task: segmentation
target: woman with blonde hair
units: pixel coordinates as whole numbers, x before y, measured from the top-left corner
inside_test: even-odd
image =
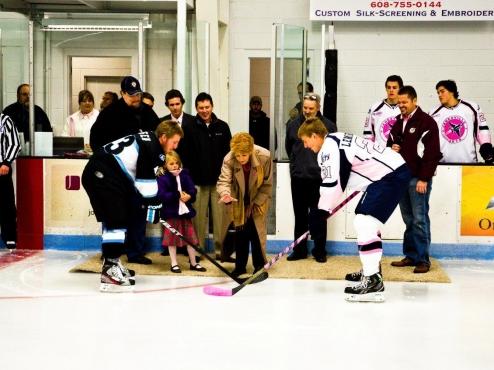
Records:
[[[244,132],[233,135],[230,144],[231,151],[225,156],[217,185],[217,189],[220,199],[226,206],[226,212],[234,224],[237,231],[235,268],[233,274],[238,276],[245,273],[249,254],[249,242],[252,250],[252,260],[255,272],[261,269],[266,262],[266,257],[265,253],[267,233],[266,227],[267,213],[271,199],[272,187],[272,161],[270,152],[266,149],[256,145],[252,136]]]

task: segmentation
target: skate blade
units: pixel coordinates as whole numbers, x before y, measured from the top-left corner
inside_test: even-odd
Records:
[[[377,293],[359,294],[346,294],[345,300],[351,302],[374,302],[378,303],[383,302],[385,301],[385,297],[383,292],[375,292]]]
[[[114,284],[102,283],[100,285],[100,292],[111,293],[121,293],[132,292],[134,288],[134,285],[129,285],[123,286]]]

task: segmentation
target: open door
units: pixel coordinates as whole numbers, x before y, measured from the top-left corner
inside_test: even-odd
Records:
[[[274,156],[278,161],[288,160],[285,145],[286,124],[290,119],[290,112],[294,113],[293,108],[301,101],[301,97],[305,94],[305,85],[307,73],[307,30],[302,27],[283,24],[273,24],[272,31],[271,70],[270,99],[270,114],[272,125],[271,124],[270,147],[276,149]],[[297,89],[297,85],[302,82],[303,89],[300,97]]]

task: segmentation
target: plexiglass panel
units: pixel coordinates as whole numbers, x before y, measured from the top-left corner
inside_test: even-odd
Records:
[[[274,37],[273,35],[272,66],[275,72],[271,74],[272,93],[271,106],[271,117],[274,123],[277,144],[277,148],[275,157],[279,160],[289,160],[285,148],[285,138],[287,123],[297,115],[295,109],[301,98],[297,91],[297,85],[303,81],[305,50],[305,28],[283,24],[275,24],[273,27]]]

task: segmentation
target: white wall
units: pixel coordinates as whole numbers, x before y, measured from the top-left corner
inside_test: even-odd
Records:
[[[443,79],[455,79],[462,97],[479,102],[485,113],[489,122],[494,122],[494,102],[493,98],[494,78],[494,22],[335,22],[335,43],[339,53],[338,70],[338,130],[361,133],[366,111],[372,103],[384,97],[384,79],[391,74],[400,74],[406,83],[416,88],[420,105],[427,111],[437,103],[434,83]],[[275,22],[304,26],[309,30],[309,55],[311,59],[309,80],[314,84],[316,92],[321,92],[320,69],[320,37],[321,23],[308,20],[309,0],[273,0],[269,2],[258,0],[230,0],[230,119],[234,132],[237,124],[241,129],[249,116],[245,111],[234,108],[248,103],[249,75],[248,56],[268,56],[271,45],[271,25]]]

